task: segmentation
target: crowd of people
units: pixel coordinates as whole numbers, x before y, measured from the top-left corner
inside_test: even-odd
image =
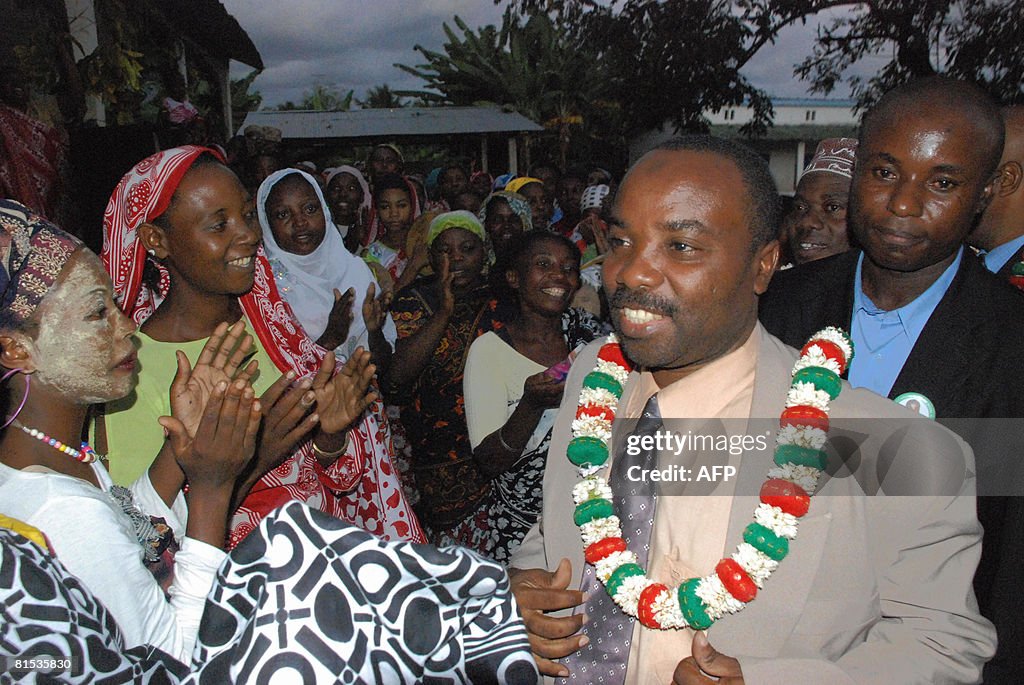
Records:
[[[762,158],[741,144],[703,135],[684,136],[646,153],[619,179],[605,169],[564,170],[547,163],[496,177],[451,160],[424,175],[407,172],[400,148],[381,143],[363,160],[327,168],[282,158],[279,131],[253,128],[225,147],[190,145],[157,151],[127,171],[108,201],[99,256],[53,222],[52,201],[30,196],[0,198],[2,423],[0,438],[0,592],[5,608],[0,655],[75,654],[79,680],[101,671],[176,682],[249,681],[284,672],[356,682],[535,682],[540,676],[584,683],[1016,683],[1024,676],[1024,634],[1019,625],[1024,526],[1014,449],[1024,413],[1016,348],[1024,333],[1024,116],[1020,107],[1000,108],[972,84],[938,76],[903,84],[865,114],[857,137],[821,140],[785,206]],[[676,448],[660,440],[713,429],[731,439],[768,434],[767,446],[720,452]],[[635,474],[696,472],[737,473],[712,484]],[[67,618],[34,630],[43,604],[58,604]]]

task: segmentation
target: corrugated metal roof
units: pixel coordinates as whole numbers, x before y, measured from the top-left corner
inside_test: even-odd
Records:
[[[495,107],[406,107],[391,109],[367,109],[337,112],[307,111],[265,111],[251,112],[246,116],[239,133],[249,125],[272,126],[281,130],[283,139],[325,139],[386,137],[540,131],[542,127],[516,112],[507,112]]]

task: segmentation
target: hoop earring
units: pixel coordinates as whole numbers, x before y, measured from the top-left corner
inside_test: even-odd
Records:
[[[26,404],[30,388],[30,382],[31,376],[25,373],[25,381],[26,387],[21,401],[14,413],[10,417],[0,428],[0,430],[6,429],[12,423],[13,423]],[[4,374],[0,379],[0,383],[5,382],[14,375],[21,372],[19,369],[11,369]]]

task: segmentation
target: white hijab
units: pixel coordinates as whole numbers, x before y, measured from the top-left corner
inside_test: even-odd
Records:
[[[353,176],[362,189],[363,197],[358,211],[361,216],[367,216],[372,207],[372,196],[367,182],[362,173],[357,169],[349,165],[342,165],[327,170],[324,185],[325,190],[329,186],[334,177],[342,173],[347,173]],[[347,237],[348,226],[338,227],[343,237]]]
[[[334,226],[330,210],[319,185],[308,173],[295,169],[282,169],[268,176],[259,187],[256,202],[259,221],[263,231],[264,247],[269,260],[285,269],[290,286],[282,295],[311,339],[318,340],[326,329],[329,314],[334,304],[334,288],[343,293],[350,288],[354,288],[355,296],[352,309],[353,317],[347,340],[335,351],[346,360],[358,346],[368,349],[368,333],[362,315],[362,306],[369,284],[376,283],[376,294],[380,295],[380,288],[366,263],[346,250],[341,234]],[[293,174],[301,175],[315,191],[324,213],[326,228],[323,241],[308,255],[293,254],[282,249],[276,242],[266,211],[266,203],[272,188],[285,177]],[[383,328],[385,337],[393,345],[398,333],[389,314]]]

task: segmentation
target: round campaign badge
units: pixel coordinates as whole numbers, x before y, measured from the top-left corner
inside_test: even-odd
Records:
[[[936,414],[935,407],[932,401],[924,395],[916,392],[906,392],[894,398],[895,402],[930,419],[936,419]]]

